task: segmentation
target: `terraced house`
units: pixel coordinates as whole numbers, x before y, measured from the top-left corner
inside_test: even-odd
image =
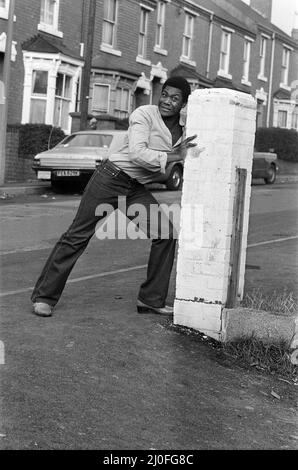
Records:
[[[90,115],[99,116],[126,118],[133,109],[145,103],[156,103],[163,82],[172,74],[181,74],[188,79],[193,89],[208,87],[228,87],[252,94],[258,102],[257,126],[278,126],[298,129],[298,110],[295,98],[295,82],[298,78],[298,45],[295,35],[291,37],[275,26],[267,19],[240,0],[96,0],[96,17],[89,16],[90,0],[16,0],[11,57],[11,78],[8,93],[8,124],[43,123],[62,128],[66,134],[78,127],[80,111],[82,74],[87,56],[90,52],[87,45],[89,27],[94,20],[93,48],[88,105]],[[9,6],[9,0],[0,0],[0,80],[3,70]]]

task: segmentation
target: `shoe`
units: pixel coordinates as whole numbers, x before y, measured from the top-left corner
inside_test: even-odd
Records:
[[[169,315],[173,314],[173,307],[165,305],[167,306],[163,307],[156,307],[150,306],[146,304],[139,300],[137,300],[137,309],[138,313],[150,313],[150,312],[159,314],[164,315]]]
[[[33,304],[33,311],[36,315],[44,317],[48,317],[52,316],[53,308],[49,305],[46,303],[41,302],[37,302]]]

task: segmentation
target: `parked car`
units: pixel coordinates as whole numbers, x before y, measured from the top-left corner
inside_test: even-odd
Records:
[[[36,173],[38,180],[51,181],[52,188],[57,191],[62,190],[66,182],[79,182],[85,185],[88,181],[96,167],[99,161],[107,155],[111,144],[121,147],[126,131],[122,130],[91,130],[77,132],[70,135],[65,138],[51,150],[45,151],[35,156],[32,168]],[[252,175],[253,178],[263,178],[268,185],[274,183],[278,169],[276,160],[277,156],[273,153],[269,153],[254,152]],[[156,182],[164,184],[170,190],[177,190],[181,189],[183,177],[183,160],[172,162],[167,164],[165,174],[159,176]]]
[[[252,178],[257,179],[263,178],[266,184],[272,184],[275,182],[278,169],[277,160],[277,156],[275,153],[267,152],[254,152],[252,172]]]
[[[40,153],[35,156],[32,168],[36,173],[38,180],[51,181],[52,188],[57,191],[62,190],[66,182],[78,182],[85,185],[91,176],[99,161],[108,154],[109,148],[112,143],[117,146],[121,146],[126,132],[125,130],[91,130],[77,132],[70,135],[65,138],[57,145],[53,149]],[[171,190],[177,190],[181,188],[183,172],[183,161],[168,163],[165,174],[158,177],[158,183],[166,184],[167,188]]]

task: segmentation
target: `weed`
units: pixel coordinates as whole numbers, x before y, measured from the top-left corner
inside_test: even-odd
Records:
[[[252,292],[246,293],[243,300],[241,304],[242,307],[250,308],[258,310],[268,311],[279,314],[287,316],[288,315],[290,316],[298,312],[298,306],[297,301],[294,297],[292,293],[285,290],[281,292],[277,292],[275,291],[271,294],[265,294],[259,289],[254,289]]]
[[[252,336],[247,338],[241,338],[232,342],[224,343],[222,346],[224,352],[229,355],[235,358],[245,365],[274,374],[289,378],[295,381],[298,381],[298,368],[290,362],[290,352],[288,346],[285,342],[273,343],[266,343]]]

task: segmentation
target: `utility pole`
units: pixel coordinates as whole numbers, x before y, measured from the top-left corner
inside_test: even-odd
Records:
[[[15,0],[10,0],[9,13],[7,31],[5,54],[4,58],[3,75],[3,97],[1,97],[0,95],[0,100],[3,98],[3,102],[0,102],[0,184],[4,184],[5,172],[6,150],[7,117],[8,115],[8,98],[10,77],[11,55],[12,46],[13,28],[14,16],[15,4]]]
[[[87,38],[85,47],[84,60],[84,66],[82,75],[81,98],[81,105],[80,110],[81,114],[80,123],[80,129],[83,130],[87,128],[89,100],[90,79],[92,62],[93,51],[94,33],[95,26],[96,6],[96,0],[89,0],[89,7],[87,29]]]

